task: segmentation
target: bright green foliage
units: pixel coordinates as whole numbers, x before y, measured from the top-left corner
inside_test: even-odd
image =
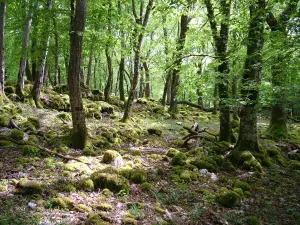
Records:
[[[217,200],[218,203],[223,206],[227,208],[231,208],[235,206],[239,201],[240,197],[236,192],[230,191],[232,192],[228,192],[223,194],[218,195],[216,200]]]
[[[181,166],[186,164],[186,160],[187,158],[185,154],[181,152],[177,153],[172,159],[172,162],[171,160],[172,165],[176,166],[177,165],[181,165]]]

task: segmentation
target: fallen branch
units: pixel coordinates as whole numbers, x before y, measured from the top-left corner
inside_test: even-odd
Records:
[[[16,129],[21,131],[21,127],[20,129],[15,122],[11,119],[10,120],[10,124],[12,128],[16,128]]]
[[[25,142],[17,141],[13,139],[5,137],[1,137],[1,139],[8,141],[9,141],[18,145],[28,145],[36,147],[43,151],[47,152],[48,154],[55,155],[61,158],[68,160],[72,160],[86,164],[86,163],[81,160],[77,158],[66,155],[61,154],[44,147],[40,145],[32,143],[33,142]]]
[[[178,101],[177,104],[181,104],[188,105],[195,108],[199,109],[206,112],[212,112],[215,110],[212,108],[204,108],[199,105],[196,104],[188,101]]]
[[[288,120],[289,119],[297,123],[300,123],[300,120],[296,120],[298,119],[291,117],[293,116],[288,116]]]
[[[187,146],[188,141],[192,139],[196,139],[200,138],[208,141],[211,142],[217,146],[221,148],[222,146],[220,145],[216,142],[207,137],[199,135],[192,135],[190,136],[184,140],[184,142],[183,146]]]

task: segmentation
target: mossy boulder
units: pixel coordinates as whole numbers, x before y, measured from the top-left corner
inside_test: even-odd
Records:
[[[68,197],[65,197],[61,198],[54,198],[50,199],[50,205],[54,208],[69,209],[73,209],[76,203],[70,198]]]
[[[217,166],[216,162],[211,158],[207,157],[202,156],[204,157],[198,157],[191,160],[190,164],[194,165],[199,169],[206,169],[210,172],[216,172],[217,170]]]
[[[141,169],[136,169],[131,172],[131,176],[130,177],[133,182],[139,184],[143,183],[147,181],[147,172],[145,170]]]
[[[102,162],[107,164],[111,163],[115,166],[116,166],[120,167],[124,165],[123,159],[121,155],[116,151],[112,150],[109,150],[105,151],[105,152],[103,156]]]
[[[173,158],[176,154],[180,152],[180,151],[174,148],[169,148],[167,153],[166,154],[167,156]]]
[[[41,151],[40,149],[34,146],[30,145],[24,145],[20,147],[22,151],[22,155],[25,156],[40,156],[42,152]],[[44,155],[47,155],[46,151],[45,153],[44,151]]]
[[[17,129],[13,129],[10,136],[11,136],[11,138],[18,141],[22,141],[24,138],[24,132],[21,131]]]
[[[16,186],[21,194],[42,194],[44,192],[45,186],[42,182],[40,182],[32,180],[25,179],[21,179],[17,184]]]
[[[94,189],[94,184],[92,180],[88,178],[83,178],[85,179],[82,179],[79,181],[78,182],[76,185],[77,189],[88,191],[93,191]]]
[[[99,215],[91,214],[93,215],[90,215],[88,219],[85,223],[85,225],[107,225],[107,223],[102,220]]]
[[[246,182],[238,180],[235,180],[234,183],[234,187],[236,188],[240,188],[244,191],[243,192],[247,191],[251,191],[251,189],[250,185]]]
[[[114,113],[114,107],[108,103],[103,101],[98,101],[100,102],[96,102],[100,107],[101,105],[101,113],[105,113],[112,114]]]
[[[222,165],[222,169],[226,171],[235,171],[235,167],[233,165],[230,161],[225,161]]]
[[[115,193],[117,193],[122,190],[124,190],[127,194],[129,191],[130,187],[128,179],[121,175],[112,173],[105,173],[101,171],[97,171],[99,172],[96,172],[91,175],[91,179],[93,180],[95,188],[106,188]]]
[[[186,182],[190,182],[191,180],[192,172],[188,170],[183,170],[180,174],[180,178]]]
[[[8,186],[6,185],[4,185],[0,184],[0,192],[3,192],[8,190]]]
[[[57,118],[64,121],[71,121],[72,119],[70,115],[70,114],[64,112],[62,113],[58,113],[60,114],[56,115]]]
[[[95,207],[99,210],[104,211],[111,211],[113,208],[111,204],[107,203],[102,203],[98,205]]]
[[[162,131],[161,128],[155,127],[150,127],[152,128],[148,128],[147,131],[150,135],[154,135],[161,136],[162,135]]]
[[[231,208],[235,206],[236,206],[239,201],[240,197],[236,192],[232,191],[218,195],[217,196],[216,201],[221,205],[227,208]]]
[[[235,151],[230,160],[234,165],[241,166],[243,169],[251,171],[256,172],[262,173],[263,170],[261,165],[260,163],[254,156],[250,151]]]
[[[180,152],[178,153],[172,158],[171,163],[174,166],[178,165],[181,166],[185,165],[186,163],[187,156],[184,153]]]
[[[155,188],[151,183],[145,182],[140,185],[142,186],[140,186],[142,191],[146,192],[150,192],[155,190]]]
[[[29,118],[27,120],[37,129],[41,128],[40,127],[40,122],[39,118],[35,117],[27,117]]]
[[[7,147],[8,148],[13,147],[16,145],[12,142],[4,140],[0,140],[0,147]]]
[[[10,117],[8,115],[4,114],[2,115],[0,115],[0,127],[8,127],[10,124]]]
[[[234,188],[233,191],[239,195],[241,197],[245,196],[244,195],[243,190],[240,188]]]
[[[16,92],[15,87],[11,86],[5,86],[4,91],[6,95],[13,94]]]
[[[136,222],[138,221],[131,217],[126,217],[122,219],[122,225],[137,225],[138,223]]]

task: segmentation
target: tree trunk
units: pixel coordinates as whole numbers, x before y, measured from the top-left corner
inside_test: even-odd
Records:
[[[149,98],[151,93],[150,82],[150,73],[149,68],[147,62],[145,62],[143,63],[145,74],[146,83],[145,88],[145,97],[148,98]]]
[[[75,7],[75,0],[71,0],[71,20],[70,43],[70,58],[68,78],[69,92],[72,117],[73,130],[72,131],[72,147],[82,149],[88,146],[90,141],[88,135],[83,108],[82,96],[81,92],[80,83],[81,63],[81,59],[83,40],[83,35],[85,27],[86,15],[86,0],[76,0],[76,10]]]
[[[122,121],[125,122],[129,119],[129,115],[131,114],[134,98],[136,94],[136,90],[140,71],[139,72],[140,62],[140,53],[142,48],[143,38],[143,30],[139,32],[137,28],[135,28],[134,31],[134,35],[136,39],[136,43],[134,47],[134,72],[133,76],[131,89],[129,94]],[[133,5],[132,6],[133,14],[135,18],[136,22],[136,25],[145,29],[148,23],[148,22],[153,5],[154,0],[149,0],[144,17],[138,17],[135,6],[135,0],[132,0]]]
[[[275,139],[282,139],[286,138],[288,134],[287,129],[287,117],[285,100],[285,95],[284,91],[280,90],[282,86],[286,76],[285,72],[280,63],[284,62],[284,56],[283,54],[285,46],[282,40],[282,44],[279,48],[278,45],[272,47],[282,49],[279,54],[273,55],[274,61],[271,67],[272,79],[272,84],[274,92],[273,94],[274,100],[272,106],[271,120],[269,126],[267,130],[267,134],[270,138]],[[266,20],[271,30],[271,43],[278,38],[282,38],[280,39],[283,40],[288,36],[287,27],[288,23],[293,13],[297,12],[296,11],[299,0],[289,0],[285,8],[279,15],[277,19],[272,12],[269,12]]]
[[[5,98],[4,87],[5,73],[5,69],[4,52],[4,42],[5,24],[5,18],[6,6],[6,2],[5,0],[1,0],[0,5],[0,103],[2,103]]]
[[[55,48],[54,53],[55,63],[54,61],[55,66],[54,71],[54,85],[58,85],[60,84],[59,73],[59,38],[57,24],[56,19],[57,18],[53,17],[54,29]]]
[[[108,102],[109,102],[113,83],[113,70],[111,54],[107,48],[105,52],[106,53],[107,65],[108,72],[108,76],[104,92],[105,101]]]
[[[18,75],[18,79],[16,87],[16,93],[20,98],[22,101],[24,98],[23,90],[24,86],[24,79],[26,74],[26,70],[28,59],[27,61],[28,55],[28,49],[30,32],[32,21],[32,14],[31,10],[33,9],[29,9],[29,17],[25,26],[24,33],[24,37],[22,45],[22,55],[20,61],[19,71]]]
[[[235,151],[242,151],[259,152],[260,150],[258,142],[257,127],[257,107],[259,92],[260,75],[262,67],[262,54],[264,39],[263,35],[264,31],[265,7],[265,0],[255,0],[250,6],[250,22],[248,34],[247,54],[242,82],[243,86],[241,92],[243,98],[245,98],[246,104],[242,106],[240,114],[240,123],[239,136],[238,141],[235,148]]]
[[[89,89],[90,87],[90,85],[92,73],[92,64],[94,52],[94,41],[93,39],[90,51],[89,62],[88,67],[88,71],[86,85]]]
[[[168,69],[165,75],[165,82],[163,94],[162,99],[162,105],[165,106],[167,102],[168,104],[170,103],[171,87],[170,89],[171,85],[172,75],[171,70]],[[168,53],[169,55],[169,49],[168,42],[169,42],[168,38],[168,34],[166,26],[165,27],[166,21],[166,15],[163,15],[162,18],[163,27],[164,43],[165,47],[164,51],[166,58],[166,65],[168,64],[169,60]]]
[[[232,84],[232,98],[234,102],[233,111],[233,120],[237,120],[239,119],[238,114],[238,108],[237,103],[238,99],[236,98],[238,98],[237,94],[238,84],[238,75],[233,75]]]
[[[218,31],[217,25],[214,13],[214,10],[210,0],[205,0],[207,10],[207,14],[210,24],[214,41],[215,53],[218,58],[220,62],[218,68],[218,89],[220,101],[219,100],[220,114],[220,141],[224,141],[229,142],[230,138],[230,110],[227,102],[229,97],[228,88],[229,79],[228,78],[229,73],[228,60],[228,55],[227,51],[229,31],[230,11],[231,1],[223,0],[220,1],[220,12],[223,17],[222,21],[221,19],[220,31]]]
[[[120,100],[124,102],[125,102],[125,98],[124,85],[124,76],[125,70],[124,72],[125,68],[125,61],[124,57],[121,57],[119,68],[119,84]]]
[[[173,113],[177,113],[178,110],[176,106],[175,101],[177,97],[177,95],[179,84],[179,74],[182,62],[183,50],[185,42],[186,36],[186,34],[188,30],[188,24],[189,20],[187,15],[183,15],[181,16],[180,29],[180,33],[179,38],[177,42],[175,57],[175,60],[172,71],[171,91],[171,101],[169,109],[169,112]]]
[[[96,75],[98,59],[97,57],[94,57],[94,89],[97,89],[97,82]]]
[[[40,101],[40,97],[44,81],[45,69],[46,62],[48,54],[48,49],[50,41],[50,34],[49,30],[50,26],[50,20],[48,20],[48,23],[45,28],[46,32],[45,43],[43,43],[41,47],[39,56],[38,58],[37,71],[33,87],[31,94],[37,108],[43,108],[42,102]],[[52,0],[47,0],[47,5],[49,12],[52,8]]]
[[[140,75],[140,79],[139,86],[140,84],[139,89],[139,98],[143,98],[144,96],[144,86],[143,88],[144,80],[144,75],[142,72]]]
[[[214,86],[214,94],[213,107],[214,111],[213,109],[213,114],[216,115],[217,113],[217,106],[218,92],[218,86],[216,83]]]

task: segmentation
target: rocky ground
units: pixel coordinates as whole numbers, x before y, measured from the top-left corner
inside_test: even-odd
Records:
[[[131,119],[127,124],[118,121],[122,113],[122,103],[116,100],[110,105],[90,96],[84,101],[89,133],[94,149],[73,149],[70,142],[71,122],[67,96],[50,90],[43,95],[44,109],[37,109],[26,103],[12,102],[0,108],[0,225],[39,224],[180,224],[300,224],[300,155],[296,148],[300,127],[296,124],[289,124],[290,140],[277,142],[261,138],[260,143],[266,154],[264,160],[255,161],[264,167],[255,166],[244,170],[228,161],[233,146],[228,143],[218,143],[213,140],[218,131],[218,116],[190,108],[182,108],[176,119],[171,119],[165,109],[153,100],[138,99]],[[189,133],[184,127],[189,127],[196,121],[211,134],[201,133],[205,138],[190,141],[186,147],[181,139]],[[260,119],[259,127],[262,138],[267,124],[265,119]],[[75,158],[70,161],[59,156],[47,153],[44,149]],[[13,120],[22,131],[12,128],[9,119]]]

